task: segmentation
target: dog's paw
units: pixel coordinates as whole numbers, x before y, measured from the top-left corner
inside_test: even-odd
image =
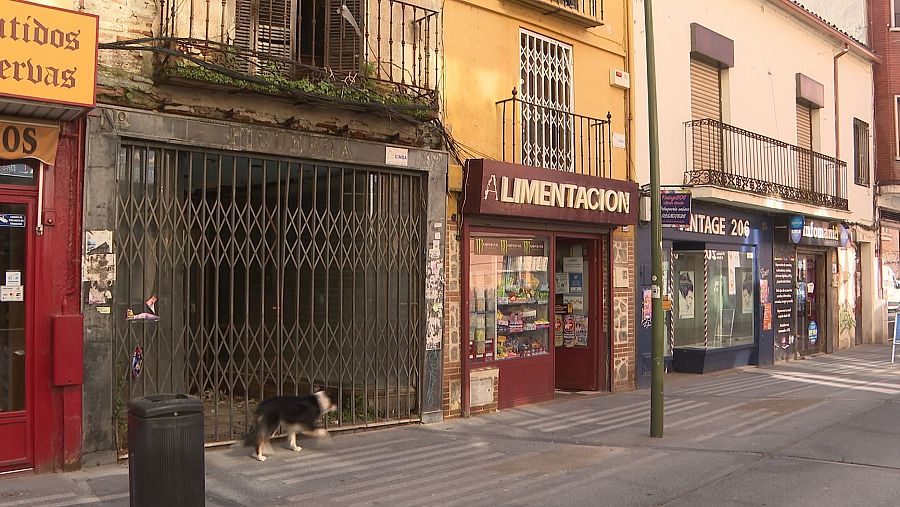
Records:
[[[295,452],[298,452],[302,450],[302,448],[301,446],[293,445],[295,446],[291,446],[291,450]]]
[[[267,457],[262,454],[256,454],[258,455],[254,455],[254,456],[258,461],[263,462],[267,460]]]
[[[315,437],[319,437],[320,438],[329,436],[329,434],[326,429],[318,428],[313,433]]]

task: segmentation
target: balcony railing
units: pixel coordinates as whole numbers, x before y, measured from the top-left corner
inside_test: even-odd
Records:
[[[713,119],[702,119],[685,122],[686,161],[685,184],[694,185],[711,185],[759,194],[811,205],[847,210],[847,166],[845,162],[819,153],[729,125]]]
[[[560,16],[585,27],[589,27],[598,26],[603,24],[603,0],[516,0],[519,2],[541,10],[544,14]]]
[[[314,75],[335,77],[351,82],[361,77],[391,84],[404,90],[433,95],[439,74],[439,43],[441,36],[441,19],[438,11],[399,0],[161,0],[160,38],[178,52],[216,64],[241,73],[296,81]]]
[[[612,154],[610,124],[611,114],[607,113],[606,119],[593,118],[520,100],[513,89],[513,97],[497,102],[501,109],[502,123],[501,142],[502,160],[518,164],[608,178],[612,177]]]

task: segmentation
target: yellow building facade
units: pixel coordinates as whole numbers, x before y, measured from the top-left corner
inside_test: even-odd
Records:
[[[632,18],[630,2],[594,0],[451,0],[444,4],[443,118],[451,153],[448,211],[444,366],[444,416],[466,415],[554,398],[559,392],[631,389],[635,384],[633,234],[639,206],[631,154],[631,114]]]

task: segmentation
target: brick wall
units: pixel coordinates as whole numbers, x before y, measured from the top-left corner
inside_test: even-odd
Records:
[[[884,0],[871,0],[869,4],[870,28],[870,45],[883,59],[883,63],[875,66],[874,78],[875,82],[875,182],[900,182],[900,163],[896,160],[897,152],[897,128],[895,116],[895,95],[900,95],[900,41],[900,32],[891,30],[891,2]]]
[[[611,236],[611,255],[612,273],[610,274],[612,290],[612,345],[611,364],[613,369],[611,390],[616,391],[635,389],[636,380],[635,320],[634,316],[635,300],[635,271],[635,241],[633,229],[623,233],[618,227]]]
[[[456,236],[460,235],[457,211],[457,200],[458,194],[453,193],[448,199],[447,212],[447,225],[445,275],[445,315],[444,330],[445,334],[443,364],[443,410],[445,418],[459,417],[461,412],[461,277],[460,243]]]

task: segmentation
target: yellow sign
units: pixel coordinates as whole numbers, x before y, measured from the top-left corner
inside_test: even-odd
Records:
[[[91,107],[95,104],[95,90],[97,65],[98,17],[57,8],[38,5],[17,0],[0,0],[0,95],[80,106]]]
[[[26,158],[37,159],[49,165],[54,165],[57,152],[59,133],[59,125],[13,121],[0,118],[0,159],[11,160]]]

